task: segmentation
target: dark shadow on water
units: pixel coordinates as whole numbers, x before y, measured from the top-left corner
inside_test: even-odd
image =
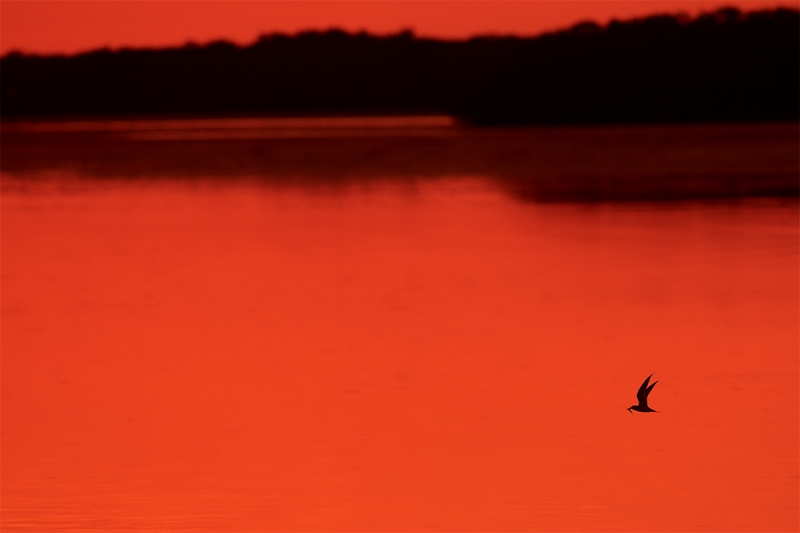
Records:
[[[309,128],[301,129],[205,128],[203,136],[156,124],[149,130],[125,128],[85,128],[81,131],[56,131],[52,128],[3,127],[1,168],[5,176],[27,179],[60,173],[90,179],[185,179],[190,178],[257,179],[276,185],[305,185],[340,186],[356,181],[409,180],[468,177],[489,179],[520,200],[552,202],[643,201],[757,197],[798,197],[800,166],[800,137],[797,123],[509,128],[469,128],[432,122],[428,125],[393,128]]]

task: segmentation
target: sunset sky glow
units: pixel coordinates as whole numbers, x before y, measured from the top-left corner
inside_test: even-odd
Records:
[[[100,48],[180,46],[188,42],[205,43],[219,38],[248,45],[260,35],[278,32],[292,34],[306,30],[322,30],[335,27],[353,32],[364,30],[376,34],[388,34],[411,28],[419,36],[453,39],[461,39],[476,35],[532,35],[568,27],[580,21],[589,20],[606,23],[613,19],[627,19],[659,13],[688,13],[692,15],[726,6],[733,6],[743,10],[770,9],[778,6],[797,7],[797,2],[769,0],[726,1],[722,0],[622,0],[596,1],[574,0],[436,0],[432,1],[384,0],[344,1],[339,0],[231,1],[97,1],[1,0],[0,5],[0,53],[5,54],[13,50],[44,54],[70,54]]]

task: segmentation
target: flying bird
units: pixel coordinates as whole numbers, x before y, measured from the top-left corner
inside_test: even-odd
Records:
[[[628,408],[629,412],[635,411],[642,412],[658,412],[649,407],[647,403],[647,399],[651,391],[658,381],[654,382],[653,384],[648,386],[649,381],[652,376],[652,373],[642,384],[637,393],[638,405],[634,405]]]

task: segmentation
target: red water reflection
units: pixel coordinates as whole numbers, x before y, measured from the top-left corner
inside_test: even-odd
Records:
[[[50,182],[23,185],[6,178],[2,205],[2,528],[14,529],[385,530],[790,530],[798,525],[798,209],[796,203],[767,201],[582,206],[522,204],[478,181],[462,180],[400,185],[379,184],[336,191],[270,188],[244,182]],[[641,381],[652,372],[660,382],[649,399],[658,414],[628,414]]]

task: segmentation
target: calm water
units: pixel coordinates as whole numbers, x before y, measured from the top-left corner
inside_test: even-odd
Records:
[[[491,174],[434,173],[442,161],[390,166],[384,178],[375,164],[368,179],[339,179],[297,163],[302,179],[277,179],[247,159],[234,175],[197,175],[191,161],[169,166],[166,146],[158,157],[69,159],[81,147],[27,159],[6,151],[2,184],[2,442],[0,489],[3,530],[268,530],[797,531],[799,470],[800,222],[797,200],[775,198],[665,202],[538,202]],[[627,413],[639,385],[651,372],[659,382],[649,399],[658,414]],[[759,167],[787,165],[764,155]],[[693,168],[708,166],[694,161],[673,163]]]

